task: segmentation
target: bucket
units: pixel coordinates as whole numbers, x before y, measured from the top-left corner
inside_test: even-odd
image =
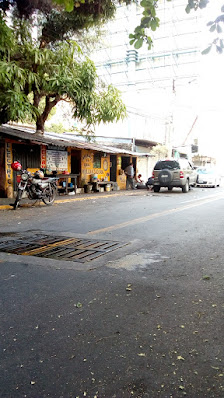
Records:
[[[111,189],[110,184],[107,184],[105,188],[105,191],[110,192]]]
[[[84,192],[86,193],[90,193],[92,189],[92,185],[85,184],[84,187]]]

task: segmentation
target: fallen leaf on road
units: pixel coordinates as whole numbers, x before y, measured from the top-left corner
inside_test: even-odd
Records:
[[[182,361],[186,360],[181,356],[177,356],[178,361],[179,360],[184,360]]]
[[[139,353],[138,356],[143,357],[147,356],[146,355],[145,353]]]
[[[132,290],[131,286],[133,285],[129,283],[126,288],[126,291],[131,291]]]

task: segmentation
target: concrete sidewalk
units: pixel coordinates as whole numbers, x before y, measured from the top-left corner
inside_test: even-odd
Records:
[[[70,195],[59,195],[56,197],[55,204],[60,203],[64,203],[76,201],[90,200],[94,200],[104,198],[110,196],[120,196],[138,194],[145,194],[149,192],[146,190],[123,190],[121,191],[115,191],[99,193],[99,192],[95,193]],[[14,208],[9,204],[13,204],[15,199],[13,198],[0,198],[0,210],[10,210]],[[36,201],[32,201],[27,198],[28,199],[22,199],[21,204],[21,206],[30,206],[34,205],[34,203],[38,205],[44,205],[44,204],[41,200]]]

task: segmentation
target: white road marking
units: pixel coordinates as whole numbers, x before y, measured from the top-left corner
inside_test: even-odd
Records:
[[[224,194],[220,195],[213,197],[214,198],[208,197],[207,199],[201,198],[199,202],[199,200],[194,202],[194,203],[183,206],[176,208],[174,208],[160,212],[151,214],[147,216],[142,217],[130,220],[119,224],[113,225],[103,228],[96,230],[90,231],[89,230],[88,235],[92,235],[100,233],[104,233],[110,231],[119,229],[123,228],[142,223],[144,223],[150,220],[164,216],[174,213],[180,212],[186,210],[212,202],[224,198]]]

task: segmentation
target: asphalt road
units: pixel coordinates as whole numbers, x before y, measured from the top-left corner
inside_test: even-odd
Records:
[[[127,194],[97,195],[88,200],[73,201],[48,207],[22,207],[17,211],[5,210],[0,212],[0,249],[8,242],[10,247],[19,239],[18,251],[25,241],[23,253],[27,256],[0,251],[1,346],[0,367],[0,396],[38,398],[46,397],[131,398],[177,398],[181,397],[224,398],[223,327],[224,298],[223,255],[223,214],[224,188],[208,189],[197,188],[184,195],[179,189],[169,192],[165,190],[157,194],[144,191],[134,191]],[[57,260],[52,256],[45,258],[48,248],[64,253],[61,241],[66,240],[71,248],[77,238],[83,246],[88,241],[97,247],[113,242],[122,247],[98,252],[96,258],[90,261],[70,261],[62,255]],[[42,235],[41,246],[31,253],[28,243],[32,236],[34,244],[39,241]],[[47,240],[56,236],[59,242],[52,246]]]

